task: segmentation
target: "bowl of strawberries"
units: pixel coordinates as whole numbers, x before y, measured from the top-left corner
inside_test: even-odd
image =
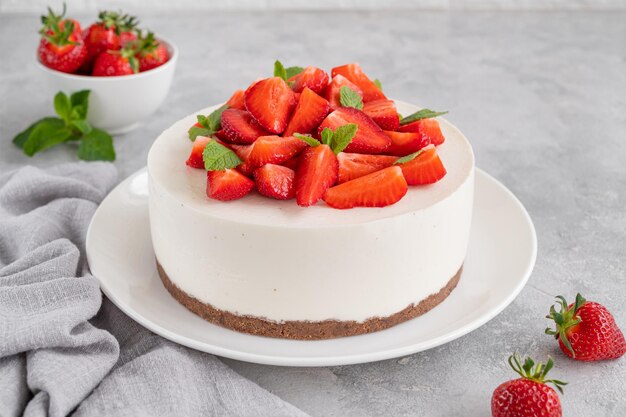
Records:
[[[149,31],[139,29],[136,18],[120,12],[103,11],[99,13],[97,21],[84,29],[77,20],[65,17],[65,8],[60,15],[49,9],[47,15],[42,17],[41,39],[38,47],[37,62],[51,90],[73,92],[83,90],[90,90],[88,121],[93,125],[114,134],[125,133],[134,129],[158,109],[168,94],[174,74],[178,52],[175,45]]]

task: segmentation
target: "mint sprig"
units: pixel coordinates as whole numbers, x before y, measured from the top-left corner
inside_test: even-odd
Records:
[[[340,102],[343,107],[352,107],[362,111],[363,108],[363,102],[361,97],[350,87],[343,85],[340,90]]]
[[[21,148],[26,155],[31,156],[62,143],[70,141],[80,141],[77,154],[78,158],[85,160],[99,160],[112,161],[116,158],[112,136],[105,131],[95,128],[86,120],[88,113],[89,90],[82,90],[72,94],[68,97],[64,92],[58,92],[54,98],[54,109],[59,117],[46,117],[35,122],[14,137],[13,142],[17,147]]]
[[[400,125],[405,125],[419,120],[437,117],[448,113],[448,111],[439,112],[428,109],[422,109],[408,116],[401,119],[400,121]]]
[[[219,171],[237,167],[242,161],[232,150],[214,140],[210,140],[207,144],[203,152],[203,158],[205,169],[208,171]]]
[[[303,67],[295,66],[285,68],[281,61],[276,60],[274,64],[274,76],[279,77],[286,81],[292,77],[301,73],[304,69]]]
[[[382,91],[382,84],[379,79],[375,79],[373,80],[374,84],[378,87],[378,89]]]
[[[324,128],[321,133],[321,143],[330,147],[336,155],[341,152],[350,144],[358,129],[358,124],[347,124],[339,127],[334,132],[329,128]],[[320,142],[310,136],[297,133],[294,133],[293,136],[304,141],[312,147],[319,146]]]
[[[189,140],[194,141],[199,136],[209,137],[213,135],[221,129],[221,119],[222,113],[230,107],[226,104],[225,104],[220,107],[207,116],[201,115],[197,115],[197,120],[201,127],[195,125],[190,128],[188,132]]]

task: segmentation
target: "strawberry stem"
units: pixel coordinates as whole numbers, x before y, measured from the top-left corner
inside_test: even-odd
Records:
[[[584,305],[586,300],[579,292],[576,296],[575,302],[571,308],[564,297],[560,295],[556,297],[558,306],[560,304],[560,311],[557,312],[555,305],[552,305],[546,318],[553,320],[555,323],[555,329],[547,328],[545,329],[545,333],[549,335],[553,335],[556,339],[560,339],[563,344],[571,353],[573,358],[575,357],[575,353],[571,344],[567,337],[567,330],[581,323],[581,318],[576,315],[578,309]]]
[[[549,383],[553,384],[560,393],[563,393],[563,386],[568,384],[567,383],[559,380],[551,379],[550,380],[546,379],[547,373],[553,368],[554,364],[553,360],[549,356],[545,365],[541,363],[535,363],[530,357],[526,357],[522,365],[520,354],[516,353],[508,357],[508,362],[512,369],[522,377],[522,378],[545,384]]]

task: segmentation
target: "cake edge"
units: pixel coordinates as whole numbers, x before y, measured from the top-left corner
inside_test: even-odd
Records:
[[[371,333],[389,328],[427,313],[446,299],[459,282],[463,269],[463,265],[442,289],[420,301],[417,305],[411,304],[402,310],[389,316],[369,318],[363,322],[331,320],[317,321],[287,321],[280,323],[253,316],[241,315],[218,309],[207,303],[202,302],[188,294],[173,283],[158,261],[156,260],[158,274],[164,286],[173,298],[190,311],[209,322],[231,330],[258,336],[298,340],[323,340]]]

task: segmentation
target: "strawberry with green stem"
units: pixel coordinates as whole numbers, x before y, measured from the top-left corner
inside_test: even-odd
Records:
[[[556,310],[555,305],[551,306],[549,313],[546,318],[553,320],[556,325],[556,329],[546,328],[545,333],[551,335],[558,339],[560,348],[564,354],[573,359],[584,361],[593,361],[620,358],[626,351],[626,344],[624,336],[611,313],[602,304],[587,301],[582,295],[578,293],[574,303],[569,305],[563,296],[556,296],[560,310]]]
[[[48,7],[48,15],[40,17],[43,25],[40,31],[41,37],[38,49],[38,55],[41,63],[48,67],[61,72],[70,73],[76,72],[83,64],[87,56],[87,50],[81,32],[80,24],[76,20],[63,18],[66,10],[64,5],[62,13],[58,16]]]
[[[98,16],[98,21],[90,26],[85,32],[84,37],[88,53],[86,61],[83,67],[84,71],[89,71],[89,67],[91,66],[98,55],[108,50],[119,50],[128,42],[137,38],[134,32],[138,23],[135,17],[120,12],[106,11],[101,11]]]
[[[491,401],[492,417],[562,417],[562,411],[559,397],[555,390],[546,384],[551,383],[559,392],[563,393],[562,387],[568,383],[553,379],[546,379],[548,373],[555,364],[550,357],[544,366],[541,362],[536,364],[530,357],[526,357],[522,365],[520,355],[514,354],[508,360],[509,364],[514,371],[519,374],[520,378],[503,383],[494,390]]]
[[[169,60],[169,53],[165,45],[157,40],[152,32],[148,32],[146,36],[140,33],[137,41],[139,44],[138,52],[137,56],[139,61],[139,71],[142,72],[161,66]]]
[[[118,76],[136,74],[139,70],[139,63],[137,57],[137,45],[135,42],[131,42],[120,50],[108,50],[99,54],[94,63],[92,75],[95,76]]]

